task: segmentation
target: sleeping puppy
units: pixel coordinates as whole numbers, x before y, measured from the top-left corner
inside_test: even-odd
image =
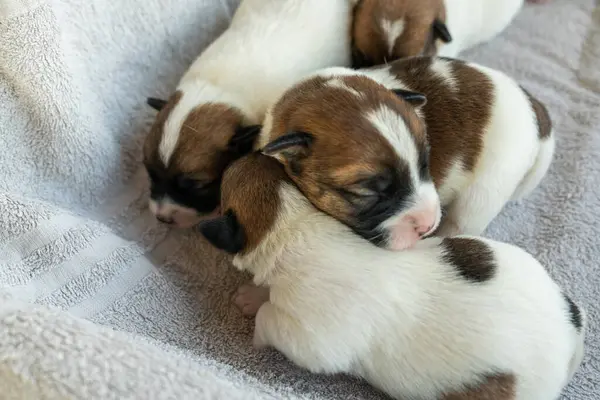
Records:
[[[523,197],[535,188],[544,176],[552,161],[555,143],[546,107],[505,74],[482,66],[444,58],[417,57],[397,61],[389,65],[356,71],[344,68],[329,68],[312,75],[288,90],[267,114],[258,144],[265,154],[273,156],[283,164],[291,178],[314,205],[352,228],[355,232],[379,246],[394,250],[412,247],[422,237],[435,233],[444,236],[460,234],[480,235],[509,200]],[[445,210],[442,224],[436,232],[442,216],[441,207]]]
[[[522,0],[359,0],[355,8],[352,30],[353,54],[353,64],[355,68],[381,64],[405,57],[421,55],[435,55],[455,57],[462,51],[493,38],[508,26],[523,4]]]
[[[281,95],[284,90],[306,74],[324,67],[350,64],[349,32],[351,20],[351,6],[348,0],[305,0],[300,2],[293,0],[243,0],[239,6],[228,29],[199,56],[181,80],[174,94],[166,101],[154,98],[148,99],[148,104],[159,111],[144,146],[144,160],[151,182],[150,209],[160,221],[183,227],[195,225],[201,215],[212,212],[218,205],[220,178],[225,167],[232,161],[251,150],[267,107]]]
[[[254,344],[258,347],[273,346],[298,365],[315,373],[347,373],[358,376],[397,399],[477,399],[512,400],[555,399],[576,371],[584,353],[585,314],[551,279],[542,265],[526,252],[514,246],[476,237],[432,238],[421,241],[414,249],[396,253],[377,248],[334,219],[319,211],[300,193],[276,160],[254,152],[234,162],[225,172],[222,185],[222,216],[201,223],[198,228],[213,245],[234,255],[233,266],[253,274],[255,286],[243,286],[234,301],[250,315],[256,310]]]

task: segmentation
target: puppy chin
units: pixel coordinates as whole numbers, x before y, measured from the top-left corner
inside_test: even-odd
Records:
[[[210,213],[206,214],[200,214],[194,209],[180,205],[169,200],[158,203],[151,199],[149,202],[149,209],[159,220],[163,219],[171,221],[169,225],[176,228],[185,229],[192,228],[204,219],[214,217],[220,215],[220,207],[218,207]]]
[[[387,237],[388,238],[385,244],[385,248],[389,250],[396,251],[400,251],[412,248],[421,238],[421,237],[415,230],[413,225],[409,223],[395,225],[394,229],[388,230]]]

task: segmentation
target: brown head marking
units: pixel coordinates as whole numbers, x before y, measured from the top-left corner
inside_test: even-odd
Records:
[[[448,42],[452,40],[450,33],[445,25],[446,15],[444,0],[361,0],[354,9],[354,16],[352,30],[353,63],[355,68],[381,64],[401,58],[422,55],[435,55],[440,42]]]
[[[365,76],[354,76],[315,77],[299,84],[285,94],[272,110],[272,127],[269,138],[270,142],[263,148],[263,152],[281,160],[291,178],[315,206],[351,227],[358,233],[371,240],[381,240],[385,239],[377,230],[380,223],[409,202],[414,190],[410,167],[368,117],[383,108],[402,119],[419,152],[426,155],[427,139],[424,125],[416,113],[414,104],[422,106],[423,96],[397,95]]]

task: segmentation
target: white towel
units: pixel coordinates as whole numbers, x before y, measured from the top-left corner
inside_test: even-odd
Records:
[[[0,380],[25,398],[200,398],[208,380],[225,389],[256,391],[256,396],[290,398],[294,395],[314,399],[377,399],[385,397],[360,381],[344,376],[315,376],[292,365],[274,351],[255,351],[251,346],[252,321],[242,318],[229,302],[233,289],[246,278],[233,271],[226,256],[213,250],[195,232],[170,231],[156,222],[146,210],[147,182],[141,163],[141,145],[155,112],[145,105],[146,96],[168,96],[191,61],[227,24],[238,0],[133,0],[108,2],[104,0],[0,0],[0,271],[0,288],[13,299],[0,302]],[[590,320],[586,360],[563,398],[578,400],[600,399],[600,333],[597,326],[600,313],[600,193],[600,7],[592,0],[553,0],[543,5],[527,5],[503,35],[463,56],[509,73],[549,106],[558,138],[557,156],[548,176],[531,197],[517,204],[510,204],[491,225],[486,235],[523,246],[541,260],[570,295],[587,309]],[[204,397],[234,399],[235,395],[211,396],[209,390]]]

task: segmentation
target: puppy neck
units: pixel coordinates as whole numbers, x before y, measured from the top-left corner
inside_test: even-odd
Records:
[[[233,265],[240,270],[247,270],[253,274],[255,283],[260,284],[268,284],[274,279],[276,274],[290,266],[286,262],[287,257],[291,252],[300,257],[301,249],[306,248],[305,244],[309,238],[307,236],[307,227],[317,221],[321,215],[307,200],[292,183],[282,181],[277,191],[279,206],[277,215],[270,229],[252,249],[236,254],[233,260]]]

